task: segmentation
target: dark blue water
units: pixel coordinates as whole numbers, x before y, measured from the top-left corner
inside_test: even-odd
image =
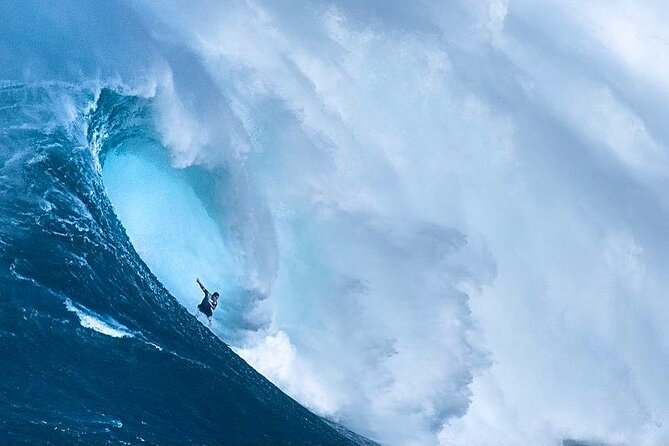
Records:
[[[126,150],[136,138],[151,141],[150,108],[148,101],[104,90],[101,95],[65,84],[6,84],[0,84],[0,444],[223,444],[246,445],[314,444],[331,445],[361,444],[367,441],[311,413],[258,374],[193,317],[166,290],[137,255],[105,194],[100,169],[109,150]]]

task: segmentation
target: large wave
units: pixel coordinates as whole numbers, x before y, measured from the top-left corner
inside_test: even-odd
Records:
[[[666,6],[660,2],[485,1],[403,2],[308,1],[297,7],[291,2],[258,0],[203,3],[194,8],[182,2],[66,2],[53,10],[42,4],[4,4],[0,77],[43,86],[20,95],[42,94],[51,102],[47,120],[31,107],[23,119],[42,127],[55,118],[64,130],[82,114],[90,121],[85,138],[76,145],[94,170],[99,156],[105,188],[137,252],[184,308],[192,312],[198,296],[192,281],[196,274],[224,295],[213,330],[258,370],[309,408],[370,436],[394,444],[555,444],[602,443],[663,444],[669,440],[666,400],[667,292],[667,149]],[[112,310],[128,299],[103,304],[83,299],[61,310],[92,328],[153,343],[151,336]],[[17,284],[36,279],[23,262],[6,260]],[[63,281],[77,268],[89,260],[65,257]],[[88,225],[70,218],[64,238],[75,225],[87,241]],[[20,231],[22,219],[13,216],[3,231]],[[42,204],[51,216],[58,207],[48,195]],[[102,234],[123,232],[114,218]],[[7,157],[25,165],[33,158]]]
[[[0,210],[1,317],[0,350],[3,359],[0,392],[5,403],[0,409],[2,444],[262,444],[368,444],[367,440],[310,413],[263,378],[189,315],[158,281],[134,251],[104,192],[99,169],[105,148],[95,142],[100,137],[95,118],[111,100],[113,112],[106,116],[119,130],[117,141],[132,139],[132,117],[122,110],[136,111],[133,97],[100,95],[71,84],[57,83],[21,84],[4,82],[0,89]]]

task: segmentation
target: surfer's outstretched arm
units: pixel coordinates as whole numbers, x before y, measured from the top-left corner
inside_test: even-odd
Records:
[[[196,281],[198,285],[199,285],[201,289],[205,294],[205,295],[209,294],[208,291],[203,285],[200,281],[199,278],[196,278]]]

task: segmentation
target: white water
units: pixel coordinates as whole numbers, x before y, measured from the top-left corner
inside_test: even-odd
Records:
[[[267,376],[303,403],[387,444],[554,445],[566,438],[613,444],[662,445],[669,443],[669,386],[669,336],[667,211],[669,84],[668,5],[658,1],[542,1],[340,2],[235,1],[194,6],[179,2],[121,4],[112,11],[101,5],[66,4],[69,23],[23,29],[35,38],[30,51],[0,54],[0,74],[18,65],[24,77],[98,78],[156,98],[156,124],[175,168],[226,169],[229,179],[216,185],[216,217],[207,213],[188,185],[166,167],[126,158],[116,159],[117,182],[104,178],[123,222],[146,262],[190,310],[199,298],[193,275],[224,292],[225,304],[216,315],[216,331]],[[94,43],[88,35],[60,32],[62,27],[97,31]],[[45,44],[51,33],[66,39],[62,47]],[[2,31],[5,41],[16,41],[9,28]]]
[[[69,298],[65,302],[66,308],[70,311],[76,314],[79,319],[80,323],[83,327],[88,328],[104,335],[116,338],[134,337],[134,334],[126,327],[110,318],[105,318],[80,305],[73,303]]]

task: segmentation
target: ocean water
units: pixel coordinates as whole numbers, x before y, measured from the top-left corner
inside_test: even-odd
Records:
[[[669,445],[669,299],[669,125],[669,2],[657,0],[352,0],[97,1],[0,1],[0,443],[130,443],[331,444],[364,442],[341,426],[384,444],[401,446],[632,445]],[[222,294],[210,331],[195,311],[201,295],[194,278]]]
[[[159,282],[135,252],[105,193],[100,168],[108,147],[118,147],[133,138],[150,138],[150,129],[142,127],[142,100],[105,91],[98,95],[69,84],[33,84],[3,83],[0,87],[0,284],[0,357],[3,363],[0,378],[0,444],[361,444],[365,441],[309,412],[252,369],[180,305]]]

